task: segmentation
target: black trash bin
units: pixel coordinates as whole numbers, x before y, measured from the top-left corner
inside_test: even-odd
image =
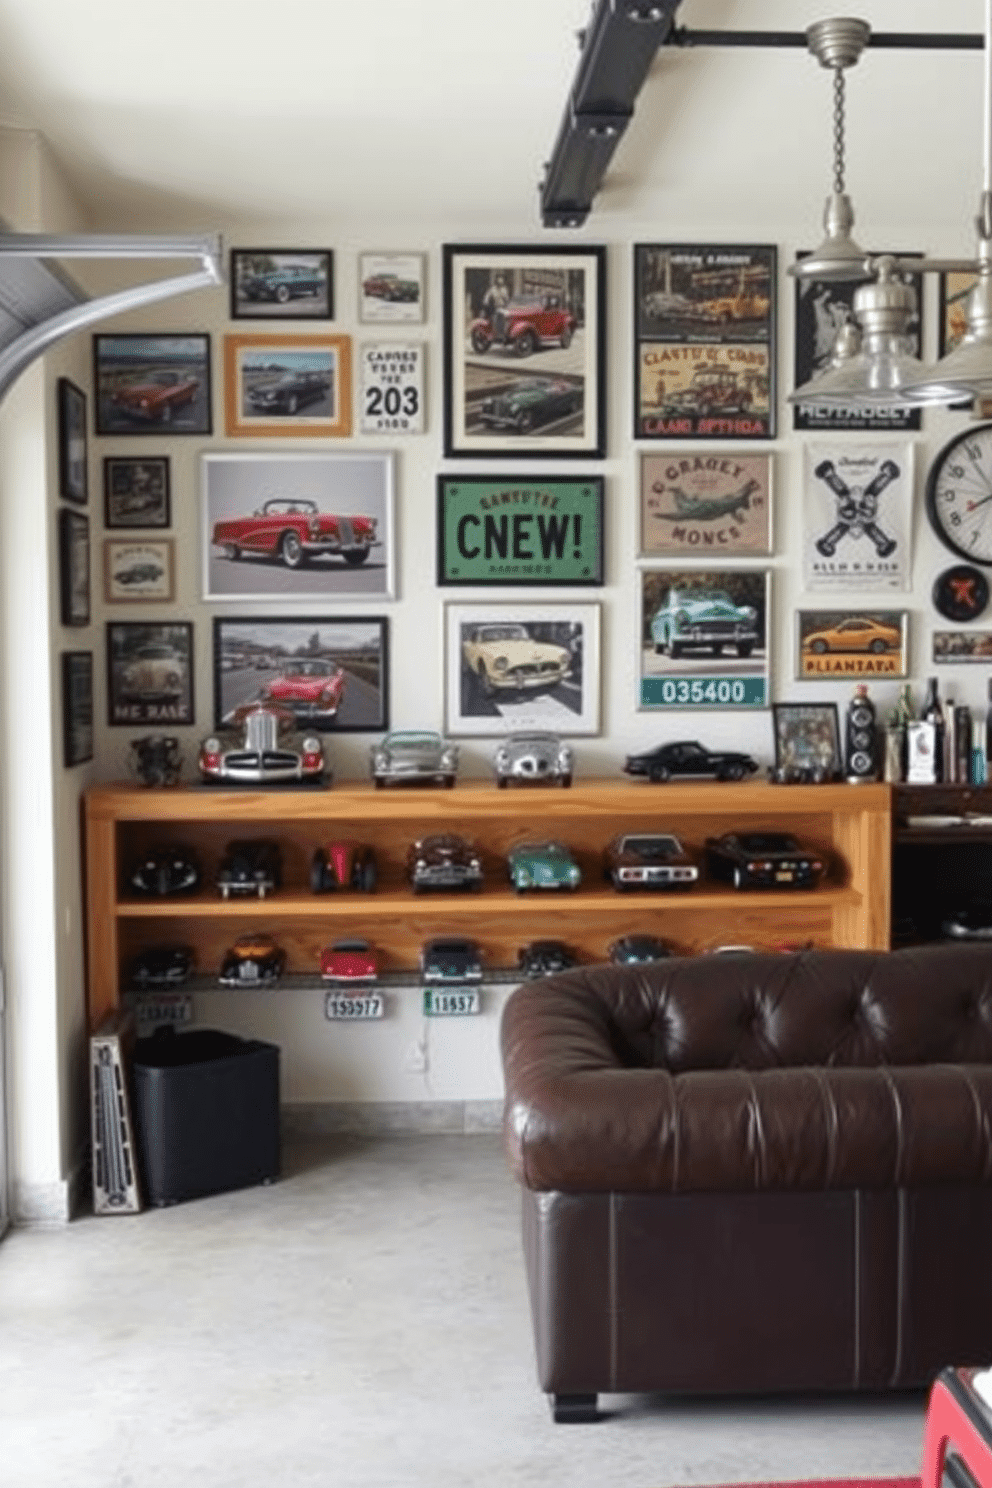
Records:
[[[274,1180],[280,1171],[279,1098],[279,1046],[214,1030],[198,1029],[181,1032],[167,1026],[136,1042],[133,1057],[136,1141],[146,1201],[153,1205],[163,1205]]]

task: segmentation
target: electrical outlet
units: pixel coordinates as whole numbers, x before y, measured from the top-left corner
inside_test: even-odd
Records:
[[[408,1047],[404,1061],[404,1069],[411,1073],[425,1073],[428,1066],[428,1057],[426,1045],[423,1040],[417,1040]]]

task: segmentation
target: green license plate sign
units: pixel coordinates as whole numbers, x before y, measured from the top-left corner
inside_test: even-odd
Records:
[[[603,478],[488,479],[483,477],[441,478],[439,485],[439,584],[556,584],[581,585],[603,583]]]
[[[433,988],[423,988],[423,1009],[425,1016],[461,1016],[474,1015],[481,1012],[481,1000],[479,988],[462,986],[443,989]]]
[[[713,707],[728,708],[765,708],[769,706],[767,679],[763,676],[679,676],[675,677],[646,677],[641,679],[641,706],[647,708]]]

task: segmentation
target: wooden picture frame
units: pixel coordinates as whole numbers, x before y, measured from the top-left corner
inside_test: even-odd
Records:
[[[87,398],[83,390],[66,377],[58,377],[57,384],[59,493],[63,499],[82,505],[88,502]]]
[[[337,334],[312,335],[274,332],[224,335],[225,431],[230,436],[273,437],[342,437],[351,434],[351,337]]]
[[[175,575],[174,542],[172,538],[146,538],[142,539],[103,539],[104,600],[109,603],[168,602],[173,600]]]

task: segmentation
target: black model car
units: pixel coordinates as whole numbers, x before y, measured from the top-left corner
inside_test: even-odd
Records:
[[[819,883],[826,869],[826,863],[820,854],[804,849],[793,835],[787,833],[755,831],[739,833],[729,832],[720,837],[706,839],[707,867],[712,877],[731,883],[735,889],[813,888]]]
[[[518,966],[525,977],[529,979],[554,975],[576,965],[577,959],[573,952],[561,941],[553,939],[534,940],[518,951]]]
[[[285,961],[285,953],[267,933],[249,933],[238,938],[224,956],[218,978],[221,985],[240,986],[260,986],[277,982],[282,974]]]
[[[478,945],[474,940],[463,937],[436,937],[423,944],[420,955],[421,976],[425,982],[438,983],[460,983],[481,980],[482,974],[481,958]]]
[[[128,882],[130,888],[142,895],[163,897],[195,893],[200,886],[200,871],[197,860],[188,848],[180,846],[165,846],[152,849],[130,872]]]
[[[182,945],[161,945],[144,948],[133,960],[129,969],[129,979],[132,986],[141,990],[170,989],[183,985],[189,978],[193,965],[193,954],[189,947]]]
[[[612,942],[608,949],[608,958],[613,963],[623,965],[633,965],[644,964],[668,958],[671,953],[661,940],[654,935],[643,933],[635,933],[623,936]]]
[[[653,750],[627,757],[622,769],[631,776],[643,776],[656,783],[664,782],[674,777],[684,778],[695,777],[714,778],[721,781],[738,781],[758,771],[757,762],[747,754],[731,751],[713,752],[694,741],[676,741],[660,745]]]
[[[376,857],[371,847],[348,840],[334,840],[315,850],[311,863],[310,886],[313,893],[327,893],[342,888],[350,888],[366,892],[374,892],[378,878]]]
[[[281,858],[278,844],[268,839],[247,839],[229,842],[218,869],[216,881],[220,893],[225,899],[233,895],[263,898],[281,886]]]
[[[613,838],[605,850],[605,876],[612,881],[618,891],[633,889],[669,889],[689,886],[698,879],[699,871],[676,836],[662,833],[625,833]]]
[[[977,903],[948,914],[941,923],[941,931],[944,936],[957,940],[992,941],[992,903]]]
[[[246,401],[253,412],[264,414],[280,413],[292,416],[301,408],[326,396],[330,388],[330,379],[326,373],[313,370],[303,370],[294,372],[287,372],[274,381],[268,381],[246,390]]]
[[[444,890],[461,889],[475,889],[481,887],[483,878],[482,862],[473,845],[457,834],[445,833],[426,836],[410,844],[407,855],[407,873],[414,892],[430,889]]]

